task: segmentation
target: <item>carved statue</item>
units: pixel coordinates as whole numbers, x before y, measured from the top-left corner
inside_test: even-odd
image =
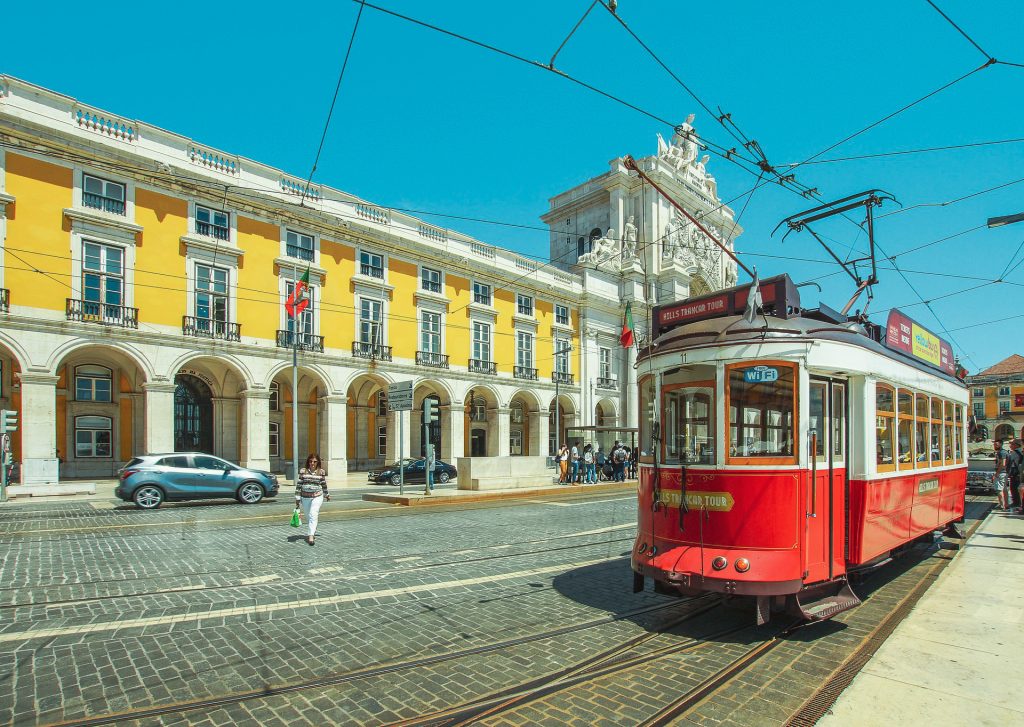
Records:
[[[737,266],[730,260],[726,263],[725,276],[725,288],[735,287],[738,278],[737,271]]]
[[[605,267],[611,262],[617,262],[621,254],[620,242],[615,236],[615,232],[613,228],[609,228],[604,235],[593,242],[592,251],[583,255],[578,258],[578,263],[590,263],[597,267]]]
[[[659,157],[663,158],[677,170],[692,163],[696,158],[698,149],[695,130],[692,125],[695,115],[690,113],[685,122],[676,127],[670,146],[666,144],[659,133],[658,138],[659,146],[658,153]]]
[[[630,216],[625,224],[623,238],[622,259],[623,263],[630,262],[636,258],[637,232],[637,228],[634,223],[634,216]]]

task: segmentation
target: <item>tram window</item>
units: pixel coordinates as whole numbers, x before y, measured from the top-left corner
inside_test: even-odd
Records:
[[[960,405],[955,405],[954,449],[955,458],[957,463],[963,463],[963,407]]]
[[[931,398],[931,445],[929,451],[930,461],[930,465],[934,467],[942,464],[941,451],[942,429],[942,403],[940,399]]]
[[[929,442],[929,400],[927,396],[917,393],[916,398],[915,439],[916,465],[919,468],[929,467],[929,460],[928,446]]]
[[[831,414],[832,439],[833,457],[840,460],[844,457],[845,437],[845,387],[834,383],[833,388],[833,396]]]
[[[876,463],[879,471],[895,470],[894,451],[895,408],[894,403],[894,392],[892,388],[878,383],[876,387]]]
[[[639,380],[639,444],[642,455],[651,454],[651,450],[653,439],[652,425],[655,414],[653,407],[655,399],[654,379],[650,375]]]
[[[714,464],[714,440],[715,434],[713,389],[686,386],[665,391],[663,396],[664,408],[661,419],[664,427],[665,459],[667,463],[706,464]]]
[[[764,365],[727,365],[729,428],[729,446],[728,453],[730,458],[755,458],[762,463],[767,458],[782,458],[788,463],[796,461],[797,447],[794,438],[796,403],[796,365],[784,363]]]
[[[914,465],[913,432],[914,428],[914,394],[902,389],[898,391],[897,402],[898,417],[897,426],[897,446],[899,469],[912,469]]]
[[[944,401],[944,427],[943,450],[943,459],[945,464],[953,464],[953,407],[952,402]]]
[[[825,456],[825,442],[827,434],[826,427],[826,413],[825,408],[827,383],[811,382],[809,392],[809,420],[808,425],[809,431],[814,433],[818,436],[814,456],[819,460],[823,460]],[[810,432],[807,439],[810,443]]]

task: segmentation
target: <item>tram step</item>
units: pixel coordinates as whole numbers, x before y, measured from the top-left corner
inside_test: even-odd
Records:
[[[818,621],[825,620],[851,608],[858,606],[861,602],[851,589],[848,582],[844,580],[824,585],[793,596],[791,605],[798,616],[810,621]]]

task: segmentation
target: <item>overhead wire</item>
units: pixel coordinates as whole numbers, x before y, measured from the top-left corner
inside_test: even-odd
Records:
[[[1006,139],[922,148],[882,152],[844,157],[838,157],[793,163],[787,163],[780,166],[786,167],[808,166],[893,157],[898,156],[957,150],[981,147],[1020,143],[1024,142],[1024,138]]]
[[[915,209],[925,207],[946,207],[970,199],[980,196],[1024,182],[1024,177],[1017,179],[956,198],[947,201],[935,203],[923,203],[901,208],[885,214],[876,216],[876,221]]]

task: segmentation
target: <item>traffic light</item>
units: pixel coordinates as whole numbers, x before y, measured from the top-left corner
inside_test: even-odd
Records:
[[[437,401],[432,398],[425,398],[423,401],[423,424],[430,424],[438,420],[438,412]]]
[[[17,431],[18,427],[18,412],[11,410],[0,410],[0,433],[11,433]]]

